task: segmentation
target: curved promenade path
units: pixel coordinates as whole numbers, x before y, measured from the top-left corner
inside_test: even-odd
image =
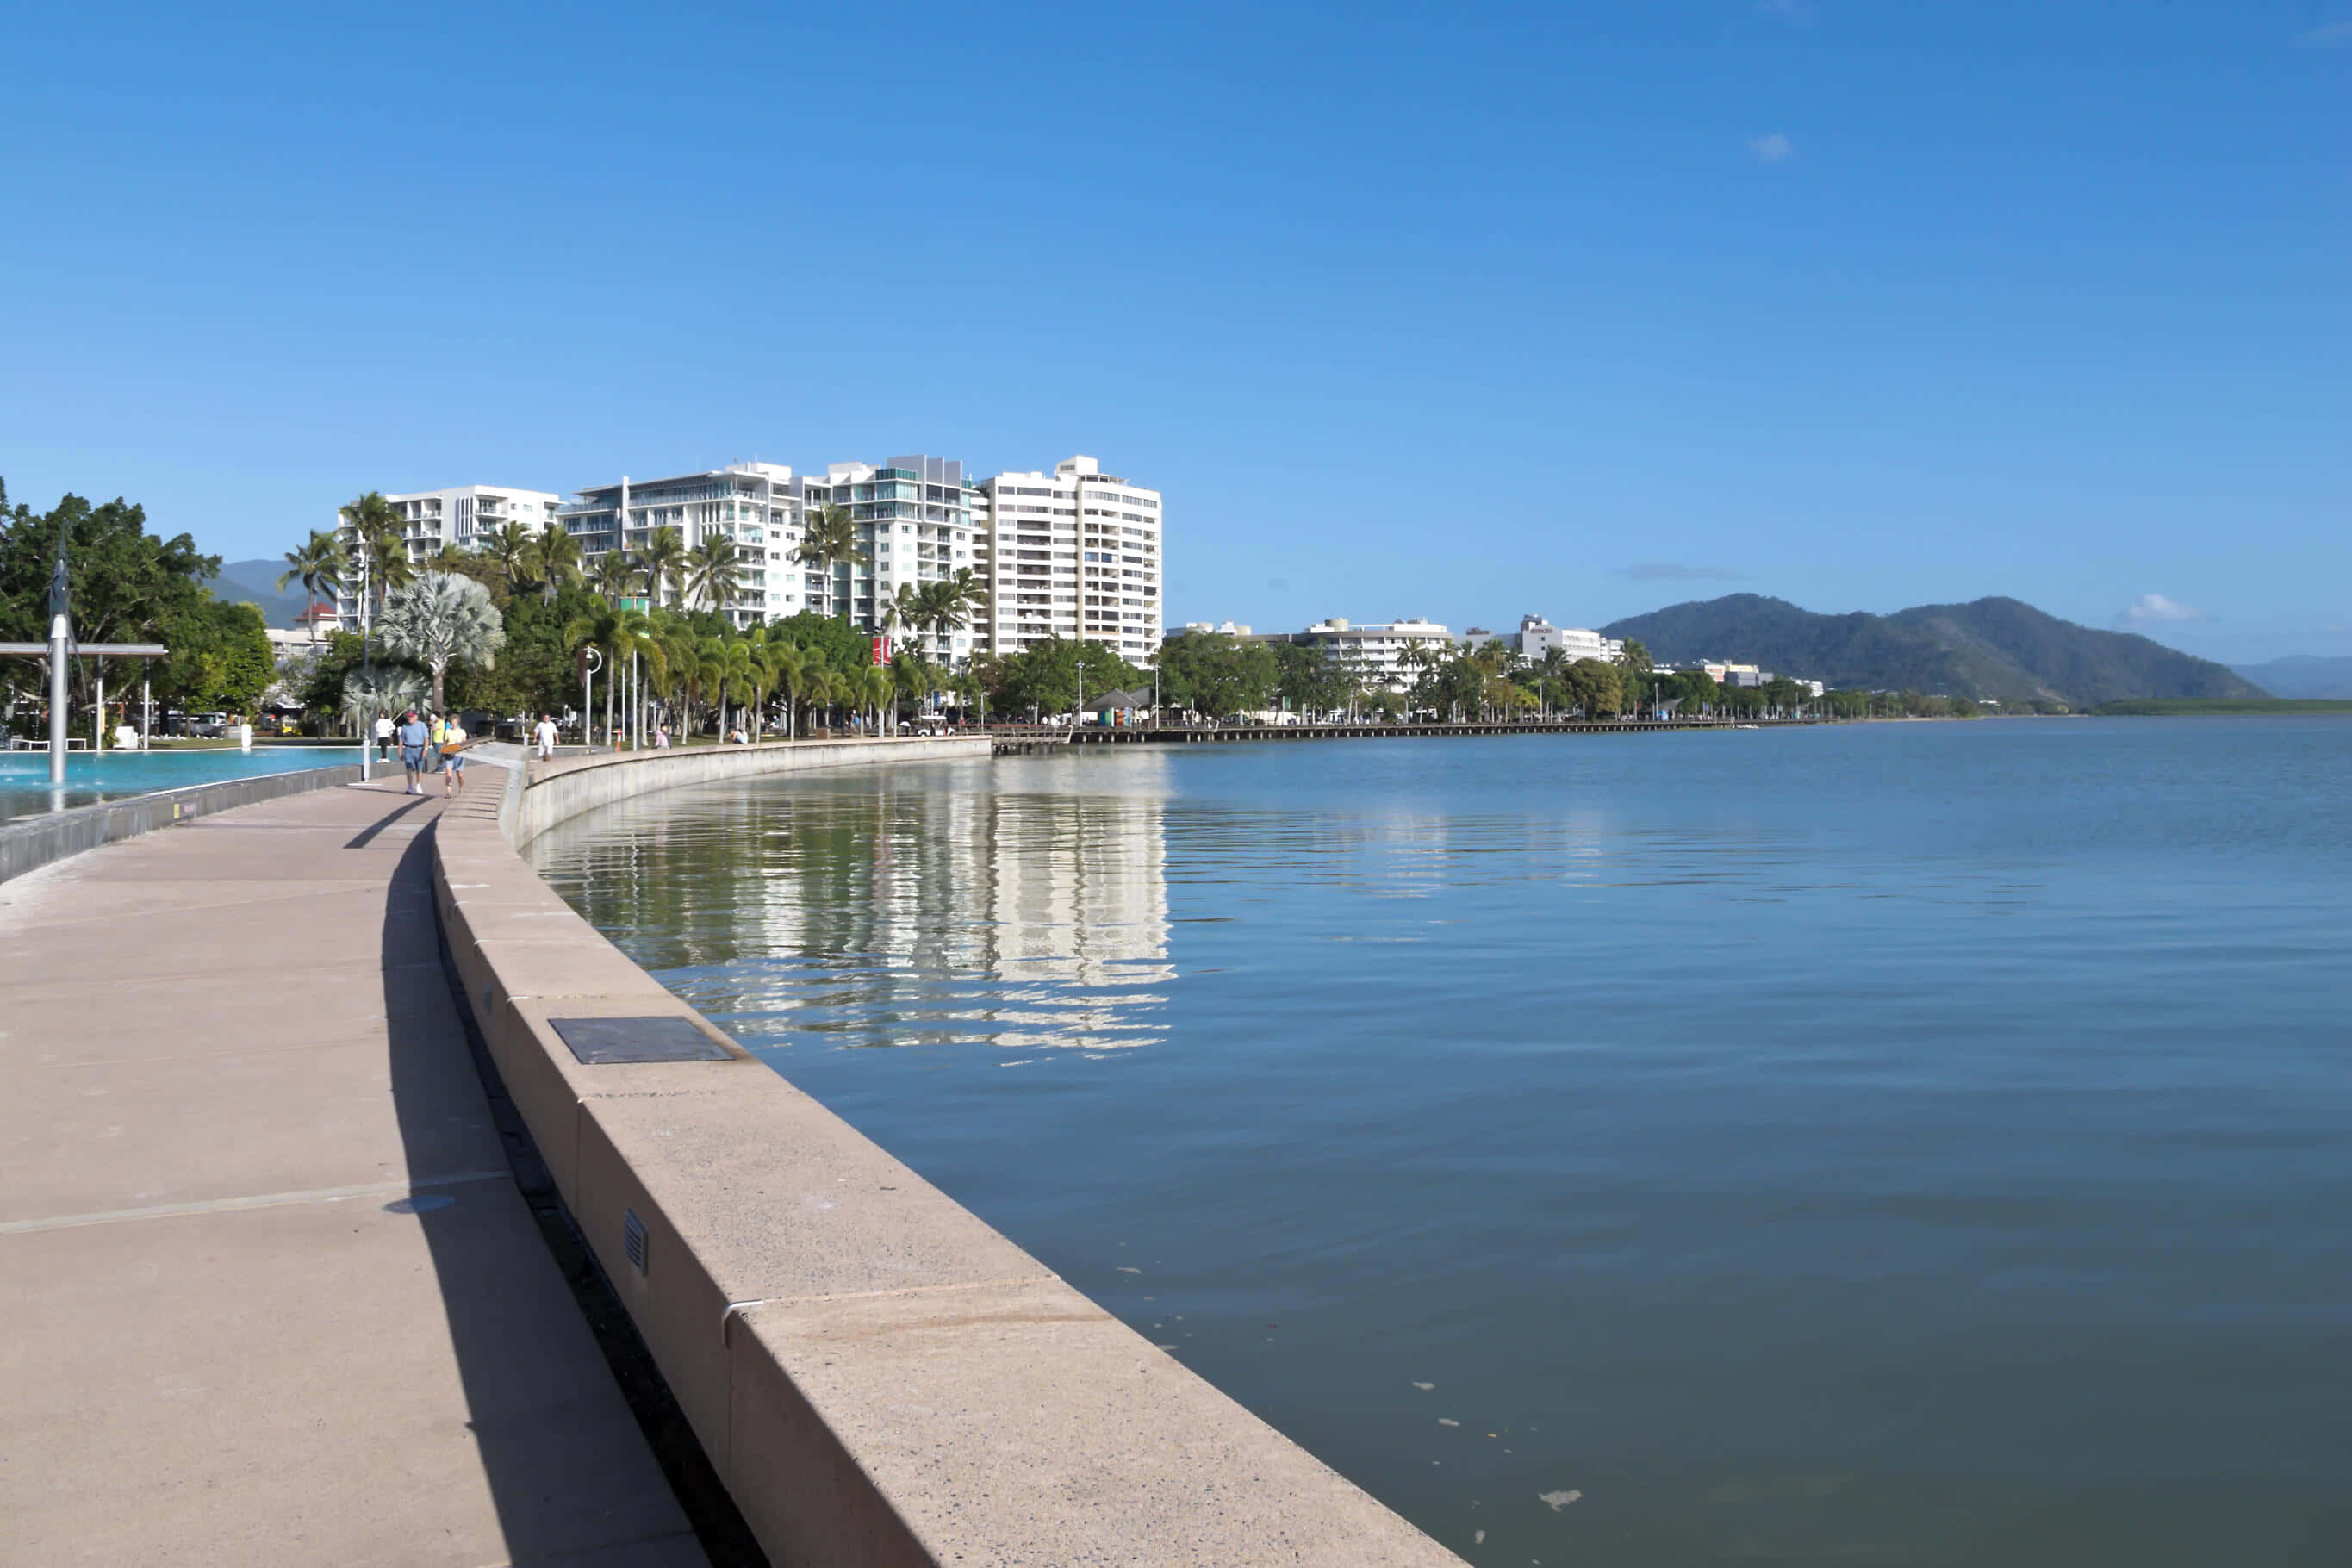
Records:
[[[0,1560],[15,1568],[65,1563],[567,1564],[567,1568],[648,1568],[705,1562],[517,1187],[443,974],[425,830],[446,808],[441,796],[404,797],[396,782],[273,800],[98,849],[0,885]],[[503,776],[477,765],[456,812],[494,815]]]

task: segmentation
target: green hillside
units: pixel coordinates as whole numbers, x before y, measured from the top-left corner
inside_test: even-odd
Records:
[[[290,583],[286,592],[277,589],[275,580],[285,568],[283,561],[253,560],[225,564],[216,577],[205,584],[215,597],[225,601],[252,603],[261,610],[267,626],[292,627],[305,603],[300,583]]]
[[[1753,663],[1784,675],[1823,680],[1833,687],[1899,689],[1994,699],[2006,703],[2060,702],[2080,709],[2131,699],[2260,699],[2266,694],[2223,666],[2178,652],[2137,635],[2095,630],[2058,619],[2014,599],[1990,597],[1968,604],[1918,606],[1885,616],[1871,614],[1818,615],[1773,597],[1736,594],[1712,601],[1687,603],[1614,623],[1603,629],[1612,637],[1640,638],[1661,663],[1717,658]]]

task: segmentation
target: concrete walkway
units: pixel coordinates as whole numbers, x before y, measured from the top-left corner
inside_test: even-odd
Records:
[[[93,851],[0,886],[0,1563],[222,1563],[676,1565],[706,1563],[551,1258],[509,1172],[437,960],[425,832],[443,800],[403,798],[397,783],[274,800]],[[502,774],[477,765],[459,810],[494,814]]]

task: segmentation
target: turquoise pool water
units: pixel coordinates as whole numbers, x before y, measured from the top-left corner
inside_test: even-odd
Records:
[[[1686,1568],[1759,1563],[1955,1568],[2343,1568],[2352,1549],[2352,721],[2231,719],[1886,724],[1782,731],[1129,749],[685,790],[591,815],[539,841],[541,866],[588,917],[682,996],[1115,1312],[1476,1564]]]
[[[356,764],[360,751],[355,746],[257,747],[249,753],[230,749],[68,754],[65,788],[56,792],[47,785],[47,755],[40,752],[0,752],[0,821],[167,789],[324,766]]]

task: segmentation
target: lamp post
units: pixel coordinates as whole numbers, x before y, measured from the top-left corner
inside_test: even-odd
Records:
[[[583,648],[583,753],[593,755],[593,676],[603,663],[602,652],[592,644]]]

